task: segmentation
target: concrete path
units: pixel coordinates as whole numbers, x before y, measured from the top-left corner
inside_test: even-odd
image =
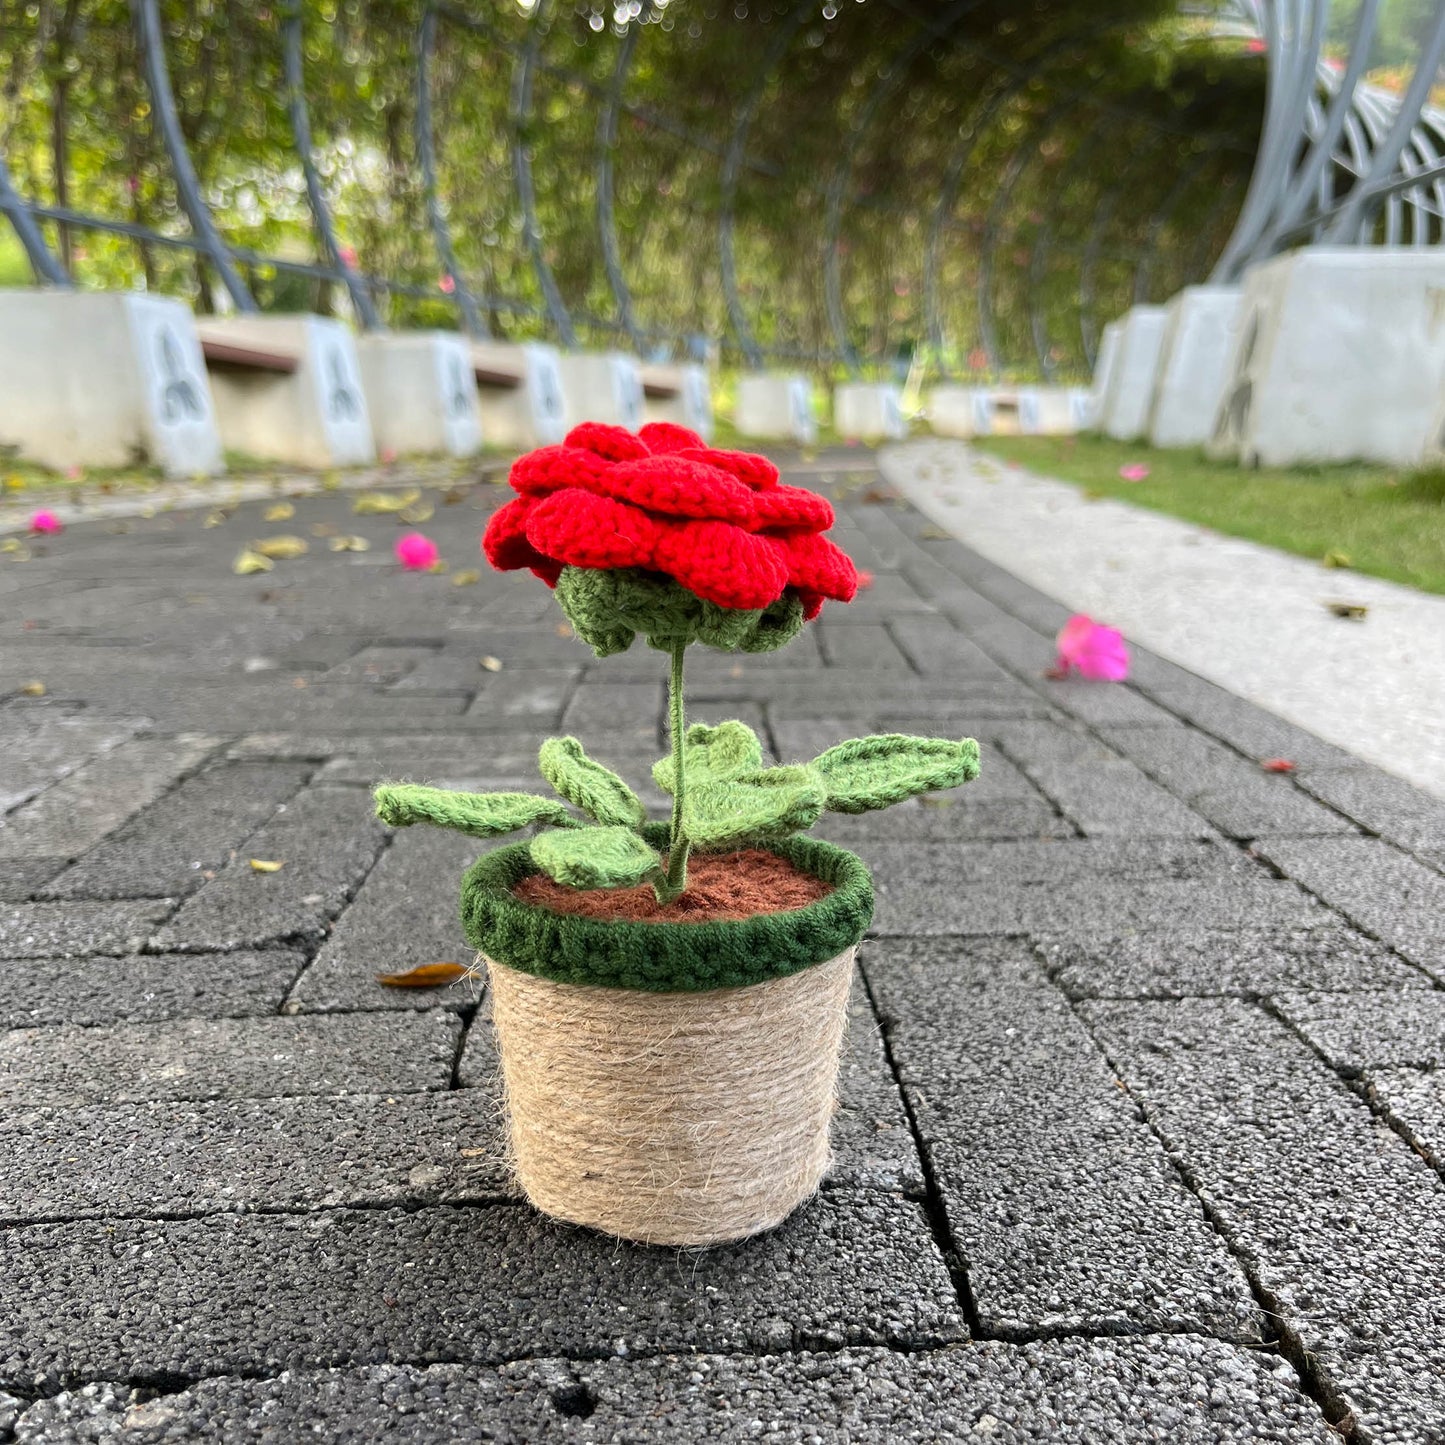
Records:
[[[1306,1442],[1439,1440],[1445,1425],[1445,1072],[1445,806],[1147,652],[1127,687],[1044,681],[1063,609],[894,503],[858,453],[805,474],[842,498],[838,536],[876,581],[784,653],[751,660],[701,653],[692,668],[696,717],[745,716],[789,759],[871,727],[980,736],[984,777],[958,795],[830,825],[875,868],[880,904],[854,1001],[831,1177],[821,1196],[770,1237],[700,1255],[632,1247],[540,1220],[514,1196],[503,1164],[490,1021],[476,990],[388,991],[374,974],[468,954],[456,921],[456,879],[477,848],[466,838],[376,825],[365,789],[381,776],[531,789],[538,740],[563,727],[637,780],[662,747],[661,659],[644,650],[602,662],[558,631],[556,605],[532,577],[487,575],[458,587],[498,488],[467,489],[427,522],[453,572],[403,576],[388,559],[395,519],[354,515],[344,494],[310,496],[280,525],[249,504],[211,528],[200,510],[74,527],[23,562],[0,561],[0,1441],[395,1440]],[[310,553],[258,576],[230,572],[241,543],[281,529],[310,538]],[[329,551],[326,530],[369,536],[367,553]],[[1260,758],[1296,757],[1295,776],[1263,773]]]
[[[962,443],[935,439],[889,448],[880,459],[884,474],[930,517],[988,557],[1062,602],[1121,628],[1129,638],[1435,794],[1445,798],[1445,599],[1361,574],[1338,570],[1114,500],[1088,500],[1079,487],[1043,478],[978,453]],[[1332,601],[1363,604],[1369,610],[1362,621],[1343,621],[1326,607]]]

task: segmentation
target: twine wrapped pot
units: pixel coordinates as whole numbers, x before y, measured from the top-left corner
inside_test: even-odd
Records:
[[[828,1134],[856,945],[871,916],[872,886],[862,863],[839,847],[796,837],[771,848],[800,868],[834,885],[831,893],[804,908],[728,922],[689,923],[612,921],[558,914],[518,899],[511,889],[534,868],[524,844],[496,850],[470,869],[463,883],[463,922],[487,965],[505,1089],[513,1167],[529,1200],[546,1214],[633,1240],[675,1246],[720,1244],[774,1227],[815,1192],[829,1164]]]

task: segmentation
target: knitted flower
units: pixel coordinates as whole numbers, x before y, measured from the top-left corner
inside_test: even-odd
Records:
[[[493,514],[482,541],[486,557],[499,571],[527,567],[554,588],[564,569],[635,569],[667,575],[698,599],[724,609],[761,611],[789,595],[797,599],[806,618],[816,617],[825,598],[849,601],[857,590],[857,574],[849,557],[822,535],[835,520],[831,505],[813,492],[779,483],[777,467],[763,456],[708,448],[697,434],[669,423],[651,423],[635,434],[614,426],[586,422],[572,430],[561,445],[540,448],[517,459],[509,478],[518,497]]]

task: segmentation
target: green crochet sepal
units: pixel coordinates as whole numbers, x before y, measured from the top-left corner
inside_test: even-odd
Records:
[[[745,986],[789,975],[834,958],[860,941],[873,915],[873,888],[866,868],[851,852],[819,840],[796,837],[767,845],[769,850],[832,887],[827,895],[801,909],[732,921],[699,923],[610,921],[556,913],[515,897],[514,889],[524,878],[539,871],[528,843],[511,844],[487,853],[464,875],[461,894],[461,919],[470,943],[493,961],[558,982],[662,992]],[[652,824],[645,831],[646,841],[657,849],[666,845],[666,825]]]
[[[599,658],[626,651],[639,633],[657,650],[670,651],[674,644],[697,642],[728,652],[768,652],[783,646],[800,632],[804,623],[802,602],[788,594],[761,610],[726,608],[700,598],[665,575],[634,568],[607,569],[564,567],[555,586],[555,597],[577,634]]]

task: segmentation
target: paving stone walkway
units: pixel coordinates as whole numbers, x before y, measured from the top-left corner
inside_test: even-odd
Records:
[[[880,906],[854,998],[832,1174],[821,1196],[770,1237],[702,1254],[635,1248],[543,1221],[517,1200],[502,1164],[494,1046],[479,990],[388,991],[374,974],[465,955],[454,898],[474,841],[415,829],[392,836],[371,818],[366,786],[395,775],[458,786],[532,788],[539,740],[562,727],[637,781],[662,747],[664,677],[655,653],[594,661],[532,578],[489,574],[459,587],[498,487],[432,494],[448,576],[403,575],[389,559],[395,519],[356,515],[342,492],[298,499],[294,520],[264,523],[258,502],[209,527],[201,510],[76,526],[0,574],[0,1440],[799,1441],[1445,1441],[1445,806],[1173,665],[1140,653],[1128,686],[1046,681],[1060,608],[893,500],[860,452],[793,468],[840,503],[839,539],[876,580],[784,653],[752,659],[701,653],[691,669],[695,717],[745,716],[789,760],[871,727],[980,737],[984,776],[959,794],[826,825],[875,868]],[[252,577],[229,570],[243,541],[281,530],[311,538],[310,554]],[[370,552],[330,551],[326,531],[369,536]],[[1261,770],[1276,755],[1297,761],[1293,776]]]

